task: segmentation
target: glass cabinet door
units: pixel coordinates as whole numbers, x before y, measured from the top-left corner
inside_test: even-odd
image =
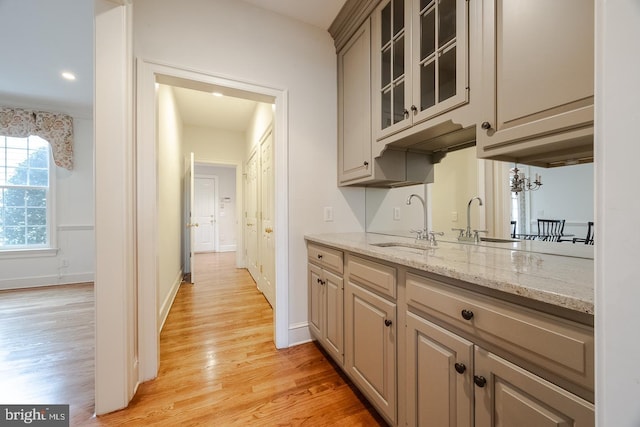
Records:
[[[378,129],[386,133],[399,130],[409,125],[409,113],[406,105],[412,101],[408,98],[410,94],[409,88],[410,82],[407,75],[407,63],[410,45],[407,39],[405,8],[405,0],[390,0],[381,4],[376,11],[374,52],[379,61],[373,66],[380,67],[374,71],[378,73],[379,78],[374,80],[377,87],[376,101],[379,107],[379,116],[373,119]]]
[[[414,122],[432,117],[467,101],[467,14],[467,8],[465,0],[413,0],[413,97],[416,110],[414,110]]]

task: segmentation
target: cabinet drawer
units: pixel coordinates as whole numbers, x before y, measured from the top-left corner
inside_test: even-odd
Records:
[[[408,273],[406,283],[407,303],[412,306],[463,331],[497,346],[526,361],[533,363],[554,374],[581,386],[590,391],[594,391],[594,347],[593,328],[554,316],[473,292],[447,285],[438,281]]]
[[[396,299],[396,268],[357,257],[348,255],[347,260],[347,265],[349,281],[354,281],[363,285],[373,290]]]
[[[343,273],[343,252],[325,247],[312,244],[308,244],[308,259],[317,264],[330,269],[338,273]]]

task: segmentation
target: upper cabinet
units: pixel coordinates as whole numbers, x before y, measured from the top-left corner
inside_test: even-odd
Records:
[[[380,3],[372,16],[373,40],[372,67],[374,86],[373,120],[376,140],[385,140],[392,135],[468,102],[467,2],[463,0],[388,0]]]
[[[482,0],[482,88],[481,107],[478,111],[477,148],[479,157],[514,161],[546,167],[593,160],[593,137],[594,51],[594,0],[521,0],[517,1]]]
[[[348,0],[329,30],[334,38],[338,52],[339,180],[340,185],[397,185],[410,175],[403,162],[397,169],[399,152],[425,153],[435,159],[450,150],[476,145],[478,157],[549,167],[593,160],[594,28],[594,0],[398,0]]]
[[[371,99],[370,58],[370,24],[368,18],[338,53],[338,153],[338,182],[342,183],[371,178],[373,169],[373,161],[371,153]]]

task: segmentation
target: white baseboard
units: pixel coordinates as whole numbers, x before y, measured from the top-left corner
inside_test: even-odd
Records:
[[[238,246],[234,244],[232,245],[220,245],[219,247],[219,251],[217,252],[235,252],[237,247]]]
[[[37,276],[8,279],[0,279],[0,290],[6,290],[60,285],[89,282],[93,282],[95,277],[94,272],[89,272],[87,273],[82,273],[64,274],[60,276],[56,275]]]
[[[296,324],[290,325],[288,332],[288,337],[289,347],[290,347],[306,343],[312,341],[312,338],[309,331],[308,322],[302,322]]]
[[[169,292],[161,305],[160,310],[159,317],[160,321],[158,333],[162,331],[172,305],[174,301],[180,286],[182,282],[183,277],[183,273],[182,268],[178,274],[173,283]]]

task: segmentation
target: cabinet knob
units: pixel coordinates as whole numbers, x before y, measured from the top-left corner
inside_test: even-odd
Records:
[[[322,259],[323,257],[323,255],[322,254],[318,254],[317,257],[318,259]]]
[[[454,366],[455,370],[460,374],[462,374],[466,371],[466,367],[465,364],[461,363],[455,363]]]
[[[369,164],[369,163],[368,161],[364,161],[363,164],[367,169]]]
[[[418,110],[417,107],[415,105],[412,105],[411,108],[411,110],[414,114],[415,116],[418,112]]]
[[[409,112],[406,108],[405,110],[404,108],[403,113],[405,119],[409,117]]]
[[[481,388],[485,386],[487,381],[485,377],[481,376],[474,376],[474,382],[478,387],[482,387]]]
[[[473,318],[474,314],[471,310],[469,310],[463,309],[461,312],[462,317],[466,320],[470,320]]]
[[[388,319],[385,319],[384,323],[386,327],[387,326],[388,327],[392,325],[392,321]]]
[[[481,126],[482,129],[487,130],[491,129],[491,125],[490,123],[485,121],[485,122],[482,123]]]

